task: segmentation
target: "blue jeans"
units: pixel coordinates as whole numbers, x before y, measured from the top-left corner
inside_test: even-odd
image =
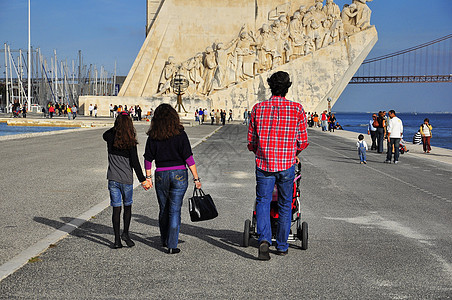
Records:
[[[131,184],[126,184],[120,183],[109,179],[108,183],[108,187],[110,195],[110,205],[113,207],[121,207],[124,202],[124,206],[131,206],[133,202],[132,197],[133,199],[133,185]]]
[[[290,245],[287,242],[291,226],[293,188],[293,184],[295,175],[295,166],[293,166],[287,170],[276,172],[266,172],[256,167],[256,220],[258,239],[259,243],[266,241],[272,244],[272,235],[270,217],[270,204],[272,200],[272,193],[276,184],[278,191],[278,210],[279,216],[277,224],[276,241],[276,247],[278,251],[286,251]]]
[[[360,160],[360,162],[362,162],[366,161],[366,149],[363,147],[359,147],[358,149],[358,153]]]
[[[392,157],[392,148],[394,145],[394,162],[399,160],[399,150],[400,138],[390,138],[390,142],[388,144],[388,148],[386,160],[391,161]]]
[[[384,134],[384,128],[377,128],[377,145],[378,149],[377,150],[378,153],[382,153],[383,152]]]
[[[183,202],[183,198],[188,187],[188,173],[186,169],[184,170],[176,170],[160,171],[155,173],[155,188],[160,209],[159,216],[159,225],[162,244],[167,244],[167,248],[177,248],[181,221],[181,207]]]
[[[325,121],[321,121],[322,127],[322,131],[327,131],[328,129],[328,123],[325,119]]]

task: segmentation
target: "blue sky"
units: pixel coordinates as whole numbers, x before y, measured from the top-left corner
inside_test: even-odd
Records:
[[[39,48],[48,59],[53,55],[53,49],[57,50],[58,59],[76,60],[78,50],[82,50],[85,64],[96,64],[99,68],[103,65],[109,72],[113,71],[116,59],[118,76],[127,74],[144,40],[146,19],[146,0],[80,0],[76,1],[60,0],[31,0],[32,22],[32,46]],[[371,23],[376,25],[379,35],[379,40],[368,58],[379,56],[414,46],[452,33],[452,0],[375,0],[368,5],[373,11]],[[369,111],[394,109],[405,112],[415,111],[420,112],[452,111],[452,83],[432,84],[416,84],[349,85],[339,99],[333,109],[337,111]],[[0,0],[0,40],[2,48],[4,43],[8,43],[12,49],[27,49],[27,0]],[[342,9],[343,4],[352,1],[335,0]],[[3,58],[0,58],[0,70],[3,74]]]

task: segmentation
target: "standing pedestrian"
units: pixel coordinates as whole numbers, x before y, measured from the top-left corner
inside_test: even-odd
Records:
[[[368,129],[367,134],[371,136],[372,143],[371,146],[371,150],[377,150],[377,142],[376,144],[377,136],[377,130],[378,124],[377,120],[377,116],[375,113],[372,115],[372,119],[369,121],[368,125]]]
[[[243,124],[248,125],[248,111],[246,108],[243,114],[244,121]]]
[[[392,156],[392,152],[394,149],[394,163],[397,164],[399,159],[399,149],[400,141],[403,135],[403,124],[401,120],[396,115],[395,110],[390,110],[388,114],[390,119],[389,120],[387,128],[387,134],[388,144],[387,155],[385,163],[391,163]]]
[[[76,116],[77,118],[77,113],[78,109],[76,105],[74,103],[71,110],[72,112],[72,117],[75,121]],[[67,106],[70,107],[70,105]]]
[[[327,112],[325,109],[321,115],[321,121],[322,131],[327,131],[328,122],[327,119]]]
[[[93,114],[94,107],[91,103],[88,108],[90,116],[91,118]]]
[[[231,108],[229,111],[229,115],[228,122],[233,121],[233,112]]]
[[[224,127],[226,120],[226,110],[221,110],[220,117],[221,115],[221,122]]]
[[[107,173],[108,185],[110,196],[110,204],[113,208],[112,217],[112,221],[115,238],[113,246],[114,249],[122,248],[121,238],[125,241],[128,247],[132,247],[136,244],[130,239],[129,231],[132,213],[131,213],[133,201],[133,170],[144,188],[148,190],[151,186],[144,175],[138,158],[136,132],[131,119],[128,113],[124,112],[119,114],[115,121],[114,126],[103,134],[103,139],[107,142],[108,158],[108,169]],[[120,217],[123,204],[124,205],[123,224],[123,232],[120,236]]]
[[[431,149],[430,142],[432,135],[432,127],[429,122],[429,119],[425,117],[424,122],[420,127],[420,131],[422,138],[423,147],[424,153],[430,153]]]
[[[386,121],[384,117],[384,113],[383,111],[379,111],[376,121],[376,122],[373,123],[373,126],[377,128],[377,152],[379,153],[383,153],[383,146],[384,140],[386,133]]]
[[[212,111],[210,113],[211,121],[211,125],[215,124],[214,123],[215,118],[214,113],[215,115],[214,110],[213,108]]]
[[[138,120],[141,121],[142,119],[142,110],[140,106],[138,105],[137,104],[136,111],[138,118]]]
[[[110,103],[109,109],[110,113],[110,117],[113,117],[114,115],[114,106],[111,104]]]
[[[276,244],[277,254],[285,256],[288,252],[288,237],[290,232],[291,224],[293,185],[295,174],[295,165],[299,160],[297,155],[308,146],[307,125],[306,116],[303,108],[300,103],[289,101],[285,97],[291,84],[288,72],[279,71],[273,74],[267,81],[272,93],[271,99],[255,104],[252,110],[248,132],[248,149],[255,153],[256,173],[256,221],[259,246],[258,259],[263,260],[270,260],[269,247],[272,242],[272,236],[270,220],[270,204],[272,200],[272,193],[276,183],[278,191],[278,211],[279,217],[276,232]]]
[[[200,108],[198,112],[199,116],[199,124],[202,125],[204,120],[204,113],[202,108]]]
[[[70,105],[68,105],[67,104],[66,109],[68,120],[71,120],[72,118],[72,110]]]
[[[362,134],[361,133],[358,137],[358,141],[356,145],[358,150],[358,154],[360,159],[360,163],[362,164],[366,164],[366,152],[368,149],[367,143],[364,140],[364,135]]]
[[[171,105],[167,104],[161,104],[156,108],[154,117],[152,118],[145,149],[145,162],[146,176],[152,188],[152,175],[151,173],[152,163],[155,159],[156,168],[155,173],[155,188],[159,205],[159,224],[162,246],[168,248],[168,254],[174,254],[179,253],[178,242],[181,220],[181,208],[184,196],[188,186],[188,173],[186,167],[187,164],[193,176],[196,188],[201,188],[201,183],[197,171],[192,151],[188,137],[180,121],[179,115]]]
[[[52,103],[49,108],[49,114],[50,118],[53,118],[54,112],[55,114],[55,109]]]
[[[97,118],[98,107],[97,104],[95,104],[93,110],[95,118]]]

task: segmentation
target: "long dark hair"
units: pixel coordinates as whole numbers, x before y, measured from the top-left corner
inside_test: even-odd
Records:
[[[147,135],[153,139],[158,140],[164,140],[176,135],[180,134],[184,129],[183,125],[181,124],[179,116],[175,109],[171,105],[167,104],[160,104],[156,109],[153,116],[149,130],[147,131]]]
[[[130,149],[138,144],[136,137],[136,132],[130,117],[127,113],[123,112],[118,115],[115,121],[114,127],[115,131],[115,137],[114,141],[113,146],[119,149]]]

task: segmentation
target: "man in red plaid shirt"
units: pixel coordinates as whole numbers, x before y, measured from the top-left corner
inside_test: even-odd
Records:
[[[289,246],[287,242],[291,225],[291,212],[293,192],[293,185],[295,174],[295,165],[299,160],[297,155],[308,146],[307,135],[307,122],[305,113],[301,104],[287,100],[285,97],[291,84],[288,72],[279,71],[275,73],[267,80],[273,95],[270,99],[257,104],[253,107],[248,132],[248,149],[256,154],[256,221],[259,246],[258,259],[263,260],[270,260],[269,249],[272,238],[270,219],[270,205],[275,184],[278,191],[278,211],[279,215],[276,236],[276,253],[280,255],[287,255]]]

